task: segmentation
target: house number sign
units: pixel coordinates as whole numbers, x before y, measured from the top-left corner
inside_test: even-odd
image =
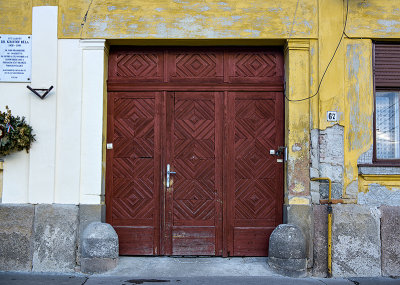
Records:
[[[6,35],[2,34],[0,37],[0,82],[31,82],[31,35]]]
[[[327,121],[330,122],[336,122],[337,120],[337,112],[335,111],[328,111],[327,114]]]

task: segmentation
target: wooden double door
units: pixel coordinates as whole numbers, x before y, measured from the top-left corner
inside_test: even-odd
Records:
[[[282,55],[277,49],[172,48],[145,50],[126,48],[111,49],[109,67],[107,133],[106,200],[107,222],[114,227],[118,235],[121,255],[198,255],[233,256],[266,256],[269,236],[275,227],[282,222],[283,184],[283,157],[272,155],[270,151],[283,145],[283,126]]]

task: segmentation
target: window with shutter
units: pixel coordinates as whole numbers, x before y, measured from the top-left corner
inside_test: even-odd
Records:
[[[374,74],[375,94],[374,143],[374,163],[395,163],[400,162],[400,44],[386,43],[375,43],[374,48]]]

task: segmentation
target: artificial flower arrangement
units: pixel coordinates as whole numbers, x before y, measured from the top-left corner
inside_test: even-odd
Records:
[[[25,122],[25,117],[13,116],[10,109],[6,105],[6,112],[0,112],[0,156],[5,156],[11,153],[23,150],[29,151],[31,147],[32,142],[35,141],[35,135],[32,134],[32,127]]]

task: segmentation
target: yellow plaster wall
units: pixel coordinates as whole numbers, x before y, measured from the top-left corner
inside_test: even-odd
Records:
[[[349,37],[370,38],[391,38],[396,39],[400,38],[400,2],[397,0],[349,0],[349,14],[346,32]]]
[[[292,24],[296,10],[296,19],[293,26],[292,37],[317,37],[317,5],[316,0],[304,0],[297,6],[297,0],[259,0],[239,1],[229,0],[225,1],[207,0],[170,1],[148,0],[145,4],[141,1],[121,0],[116,5],[115,1],[83,0],[60,1],[60,10],[62,17],[59,27],[59,35],[63,38],[144,38],[148,39],[153,38],[288,38],[292,28]]]
[[[52,5],[59,5],[59,13],[60,19],[58,27],[60,38],[156,38],[240,38],[317,38],[321,33],[318,26],[318,21],[336,22],[340,24],[341,17],[337,18],[337,9],[343,10],[343,0],[304,0],[300,1],[292,0],[251,0],[245,1],[229,0],[225,1],[205,0],[175,0],[165,1],[155,0],[141,1],[121,0],[117,1],[105,0],[0,0],[0,34],[31,34],[31,11],[33,6]],[[400,38],[400,8],[398,0],[349,0],[349,14],[346,32],[350,37],[367,38],[389,38],[396,39]],[[340,26],[331,26],[331,32]],[[327,17],[320,17],[323,13]]]
[[[37,6],[58,6],[58,0],[0,0],[0,34],[31,34],[32,28],[32,7]]]
[[[285,200],[290,204],[308,204],[311,200],[305,197],[310,197],[309,180],[309,149],[310,145],[309,141],[310,125],[310,102],[307,100],[299,102],[293,101],[289,102],[285,102],[285,124],[286,128],[285,143],[288,148],[288,155],[286,179],[288,192]],[[286,95],[290,100],[297,100],[309,96],[310,90],[310,83],[309,79],[310,69],[310,40],[290,39],[285,49]]]
[[[353,181],[357,180],[358,174],[357,161],[360,155],[368,150],[371,146],[373,142],[373,114],[374,104],[372,70],[372,40],[357,40],[345,39],[344,46],[346,50],[345,67],[345,90],[344,97],[345,109],[344,120],[345,132],[344,145],[345,149],[344,156],[344,194],[346,194],[346,187]]]
[[[357,161],[360,155],[371,147],[373,138],[373,90],[372,67],[372,39],[350,39],[344,36],[324,78],[318,95],[319,99],[319,112],[315,111],[315,103],[312,103],[312,127],[323,130],[336,124],[344,126],[344,157],[343,190],[344,198],[354,198],[347,193],[347,187],[353,182],[357,183],[358,177]],[[321,79],[342,35],[346,13],[346,3],[338,6],[338,1],[320,0],[319,21],[319,79]],[[326,118],[327,111],[338,111],[338,122],[328,122]]]
[[[335,56],[330,65],[328,71],[326,69],[333,55],[342,34],[344,21],[343,12],[343,5],[338,5],[338,1],[324,0],[320,0],[319,19],[319,79],[322,79],[324,72],[325,74],[319,92],[320,107],[319,112],[320,114],[319,129],[325,129],[335,124],[335,122],[327,122],[325,115],[327,111],[338,111],[339,120],[338,123],[342,125],[344,124],[344,119],[343,115],[344,109],[344,68],[344,48],[343,43],[340,45]]]
[[[31,34],[32,16],[32,0],[0,0],[0,34]]]

